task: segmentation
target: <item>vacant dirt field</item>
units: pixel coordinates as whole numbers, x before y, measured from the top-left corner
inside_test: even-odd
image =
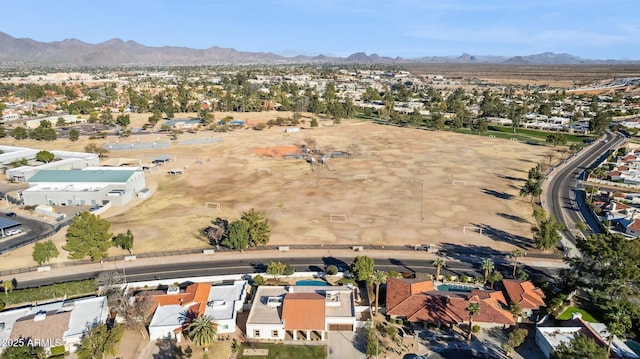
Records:
[[[112,223],[112,230],[117,233],[131,229],[135,236],[134,252],[143,252],[206,246],[198,232],[217,216],[233,219],[252,207],[265,213],[272,226],[271,244],[340,243],[389,245],[429,243],[448,243],[481,245],[506,250],[525,243],[530,236],[531,209],[528,198],[519,197],[518,192],[526,177],[527,170],[545,159],[544,154],[550,148],[485,137],[383,126],[367,122],[347,121],[337,127],[321,120],[321,127],[287,135],[281,126],[259,131],[242,129],[227,133],[204,132],[179,135],[179,141],[213,136],[223,142],[192,145],[174,143],[167,149],[110,152],[109,157],[139,158],[144,164],[159,155],[169,154],[173,161],[147,174],[147,183],[154,195],[146,200],[137,199],[124,208],[112,208],[105,215]],[[257,155],[256,150],[261,148],[302,145],[306,137],[314,137],[320,149],[331,145],[335,150],[346,150],[351,143],[360,145],[363,155],[353,158],[336,158],[329,160],[328,167],[316,163],[315,170],[305,160],[286,160]],[[5,255],[12,259],[0,261],[0,268],[33,265],[30,246]],[[47,148],[83,149],[85,141],[72,144],[67,139],[46,144]],[[156,136],[142,135],[118,140],[127,143],[154,141]],[[183,175],[173,176],[166,173],[175,168],[185,169]],[[470,228],[463,234],[464,226],[483,228],[483,237]],[[59,247],[64,243],[64,232],[54,238]],[[28,141],[15,144],[36,147],[44,144]],[[221,208],[203,208],[206,202],[219,203]],[[330,223],[330,214],[338,215],[334,219],[345,223]],[[66,252],[62,252],[55,261],[66,260]],[[122,254],[121,250],[113,248],[110,254]]]

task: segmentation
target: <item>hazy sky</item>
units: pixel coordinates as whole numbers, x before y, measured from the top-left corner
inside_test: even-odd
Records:
[[[72,37],[92,44],[115,38],[133,40],[148,46],[170,45],[203,48],[214,46],[229,47],[244,51],[265,51],[290,56],[299,54],[347,56],[358,51],[386,56],[411,58],[438,55],[459,55],[465,52],[475,55],[527,55],[548,51],[595,59],[640,59],[640,0],[418,0],[112,0],[9,0],[3,1],[0,31],[15,37],[28,37],[38,41],[57,41]]]

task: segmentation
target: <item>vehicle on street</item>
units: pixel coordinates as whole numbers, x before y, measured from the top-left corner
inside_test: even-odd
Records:
[[[5,214],[7,215],[5,216],[11,217],[15,217],[18,215],[14,212],[9,212]]]
[[[5,236],[9,236],[18,234],[22,232],[22,229],[13,229],[5,231]]]

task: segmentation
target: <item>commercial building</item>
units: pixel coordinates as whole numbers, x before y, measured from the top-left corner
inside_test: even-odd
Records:
[[[63,170],[82,169],[99,165],[99,155],[92,153],[61,151],[53,150],[49,152],[54,153],[54,161],[47,163],[43,163],[36,161],[36,155],[40,150],[21,147],[9,146],[0,146],[0,166],[4,168],[8,180],[18,182],[27,182],[36,173],[40,170],[55,170],[53,169]],[[13,168],[9,168],[11,163],[17,161],[25,160],[29,164]]]
[[[89,167],[82,170],[40,170],[28,180],[30,187],[22,192],[22,198],[25,205],[89,205],[94,206],[110,203],[117,206],[123,205],[136,198],[136,194],[145,188],[145,179],[144,172],[139,168],[111,167]]]

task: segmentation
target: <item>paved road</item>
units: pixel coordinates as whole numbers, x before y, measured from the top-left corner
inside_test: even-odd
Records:
[[[362,252],[356,252],[349,250],[319,250],[291,250],[290,252],[264,251],[217,253],[213,255],[187,255],[168,258],[162,257],[142,258],[132,262],[117,261],[56,268],[48,272],[28,272],[14,275],[19,288],[34,287],[55,282],[61,282],[95,277],[101,271],[115,270],[124,273],[129,282],[159,279],[264,272],[268,263],[275,260],[292,265],[298,271],[320,271],[332,264],[346,269],[356,255],[366,255],[375,259],[377,269],[404,272],[436,273],[432,263],[437,255],[420,251],[407,251],[373,250]],[[477,277],[481,275],[480,264],[483,258],[493,258],[498,269],[505,273],[511,273],[513,263],[503,254],[481,256],[470,254],[451,253],[446,256],[447,266],[442,270],[443,275],[465,275]],[[559,259],[524,257],[519,260],[533,272],[538,275],[553,277],[557,269],[567,266]]]
[[[579,181],[584,172],[600,159],[608,154],[608,150],[620,147],[627,139],[621,134],[614,134],[607,132],[606,136],[580,152],[550,173],[544,184],[543,191],[543,207],[551,214],[566,225],[566,229],[562,233],[562,244],[570,256],[580,255],[575,245],[575,239],[570,230],[575,228],[575,223],[582,220],[597,234],[600,230],[599,222],[588,209],[585,200],[584,192],[579,186]]]
[[[53,231],[54,226],[48,223],[30,218],[19,214],[15,217],[10,218],[6,217],[6,213],[11,211],[8,210],[0,212],[0,217],[17,221],[23,224],[14,228],[17,229],[22,229],[23,232],[18,235],[7,237],[0,237],[0,254],[4,253],[34,242],[44,234]]]

